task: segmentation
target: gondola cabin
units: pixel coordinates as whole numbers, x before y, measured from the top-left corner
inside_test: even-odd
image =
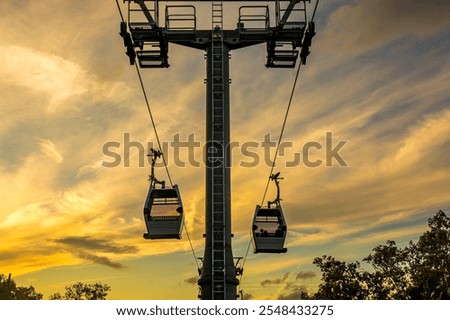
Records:
[[[281,207],[277,205],[271,208],[263,207],[257,205],[255,211],[252,229],[253,242],[254,246],[254,253],[284,253],[288,251],[284,246],[287,231],[286,222]]]
[[[156,188],[154,184],[153,184],[148,193],[144,208],[144,217],[147,229],[147,233],[143,234],[145,239],[181,239],[183,220],[183,209],[179,190],[177,185],[174,185],[173,188]]]

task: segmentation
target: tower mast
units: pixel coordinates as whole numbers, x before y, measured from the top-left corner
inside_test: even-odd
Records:
[[[237,298],[238,274],[243,271],[236,267],[232,251],[231,212],[231,187],[230,178],[231,156],[229,148],[230,138],[230,84],[229,67],[230,51],[259,44],[266,43],[267,53],[266,67],[277,68],[293,68],[296,64],[300,49],[303,64],[308,52],[310,41],[305,41],[307,32],[306,3],[311,0],[269,0],[275,13],[275,26],[270,26],[269,5],[240,6],[236,30],[224,30],[223,5],[227,2],[258,2],[237,0],[219,1],[210,1],[212,6],[212,26],[210,30],[197,30],[196,8],[191,4],[187,5],[178,4],[185,2],[207,2],[203,0],[185,1],[176,1],[177,5],[167,5],[165,9],[164,27],[159,26],[159,0],[125,0],[128,4],[128,26],[122,22],[121,33],[132,65],[136,59],[141,68],[169,68],[168,57],[169,42],[206,51],[207,68],[206,75],[206,146],[205,155],[206,163],[205,232],[205,248],[202,266],[198,283],[201,289],[200,298],[204,300],[232,300]],[[293,12],[295,17],[290,17]]]

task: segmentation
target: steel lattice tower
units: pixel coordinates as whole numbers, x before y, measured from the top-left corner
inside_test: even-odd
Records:
[[[158,0],[124,0],[128,5],[128,25],[122,22],[121,31],[131,64],[138,62],[141,68],[169,68],[168,57],[169,42],[205,51],[207,63],[206,90],[206,131],[207,145],[205,153],[206,167],[205,244],[203,262],[198,283],[201,288],[200,298],[204,300],[232,300],[237,298],[238,275],[243,271],[236,265],[232,250],[231,213],[231,187],[230,178],[231,156],[229,151],[230,135],[230,85],[229,67],[230,51],[259,44],[266,43],[267,55],[266,67],[277,68],[294,68],[299,57],[305,63],[314,29],[312,23],[308,25],[306,17],[306,0],[239,1],[235,0],[221,1],[163,1],[179,3],[175,5],[166,4],[164,15],[164,26],[160,26],[160,5]],[[178,4],[188,2],[211,2],[211,30],[197,30],[196,8],[191,4]],[[239,7],[239,19],[234,30],[224,30],[223,6],[228,2],[248,2],[253,4]],[[275,13],[275,26],[270,26],[269,11]],[[272,7],[260,3],[271,3]]]

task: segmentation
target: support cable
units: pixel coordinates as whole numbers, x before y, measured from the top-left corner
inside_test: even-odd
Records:
[[[300,62],[298,67],[291,92],[289,100],[284,119],[282,125],[280,135],[278,141],[277,146],[269,175],[261,203],[261,206],[263,206],[267,193],[271,178],[272,175],[275,167],[281,141],[283,137],[287,121],[292,103],[293,97],[295,92],[296,86],[301,68],[302,63]]]
[[[301,68],[302,63],[300,61],[293,84],[288,104],[282,126],[277,146],[271,168],[270,172],[264,192],[263,197],[261,202],[261,206],[263,206],[265,200],[272,175],[275,167],[281,141],[283,137],[289,113],[292,103],[293,98],[297,84],[299,75]],[[242,268],[247,260],[248,255],[250,246],[252,242],[252,237],[250,237],[246,253],[244,257],[243,263]],[[318,6],[319,0],[316,0],[316,2],[311,19],[313,23],[315,16]],[[242,274],[239,281],[242,282]]]
[[[315,16],[318,6],[319,0],[317,0],[315,6],[311,19],[312,23],[314,20]]]
[[[185,222],[183,219],[183,224],[188,240],[190,244],[191,250],[193,254],[198,271],[200,272],[201,269],[199,265],[197,256],[194,249],[190,236]]]
[[[252,237],[250,233],[250,240],[249,240],[245,255],[243,259],[243,260],[242,264],[241,269],[244,270],[244,268],[249,252],[252,242]],[[241,291],[242,285],[242,283],[243,271],[242,271],[239,278],[239,291]],[[243,300],[243,297],[242,298]]]
[[[148,98],[143,81],[141,74],[140,69],[136,63],[135,65],[136,71],[144,97],[152,125],[158,145],[158,147],[161,152],[161,154],[166,171],[170,184],[173,188],[173,183],[170,174],[164,154],[162,151],[162,147],[156,127],[156,126],[150,106]],[[200,269],[197,257],[195,253],[193,245],[184,220],[183,221],[183,225],[194,257],[198,270]],[[118,0],[116,2],[121,20],[122,22],[126,22],[120,6]]]
[[[286,124],[295,91],[302,63],[300,62],[298,67],[291,92],[288,104],[283,122],[278,142],[271,168],[270,173],[268,178],[263,196],[261,203],[261,207],[263,205],[266,197],[271,178],[270,178],[272,175],[275,167],[281,141],[283,137]],[[318,5],[319,1],[320,0],[317,0],[314,9],[311,20],[312,23],[314,20]]]
[[[289,100],[288,105],[283,122],[281,131],[276,150],[275,152],[274,161],[273,161],[269,176],[265,189],[261,204],[261,206],[262,206],[265,200],[272,175],[273,173],[277,158],[279,149],[284,132],[292,102],[297,82],[301,68],[301,62],[298,67],[294,81]],[[242,268],[243,268],[247,258],[252,241],[252,237],[250,237],[246,253],[244,257]],[[241,282],[242,280],[242,276],[241,274],[240,281]]]
[[[118,0],[116,0],[116,2],[118,9],[121,19],[122,22],[125,22],[125,20],[120,6]]]
[[[171,186],[174,187],[171,177],[165,156],[163,152],[162,145],[160,141],[156,126],[150,106],[148,97],[145,88],[141,74],[139,66],[135,64],[136,73],[137,73],[141,88],[141,89],[143,93],[146,104],[146,105],[150,118],[155,135],[158,145],[158,147],[162,154],[162,158],[165,169]],[[124,15],[123,14],[120,6],[118,0],[116,0],[116,2],[120,17],[122,22],[125,23]]]
[[[151,110],[149,102],[145,88],[142,79],[140,70],[137,64],[135,64],[136,71],[138,76],[141,87],[143,93],[147,108],[151,121],[154,131],[155,135],[162,158],[165,168],[170,184],[172,187],[174,186],[171,178],[167,163],[162,147],[156,127],[156,126]]]

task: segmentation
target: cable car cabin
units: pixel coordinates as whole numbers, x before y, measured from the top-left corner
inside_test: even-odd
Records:
[[[148,233],[143,234],[145,239],[181,239],[183,220],[183,209],[180,195],[177,184],[172,187],[174,188],[156,188],[153,184],[149,191],[144,208],[144,217]]]
[[[287,230],[286,224],[281,207],[277,205],[276,207],[269,208],[256,205],[252,231],[254,247],[254,253],[284,253],[288,251],[284,246]]]

